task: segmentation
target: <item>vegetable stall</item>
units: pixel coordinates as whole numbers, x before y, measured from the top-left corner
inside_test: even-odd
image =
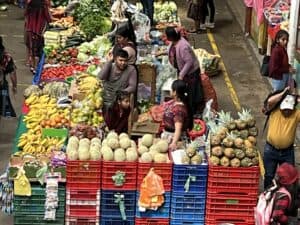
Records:
[[[159,21],[157,29],[139,40],[137,66],[141,73],[137,93],[139,118],[132,119],[130,132],[118,134],[106,128],[102,110],[103,104],[103,83],[97,76],[106,60],[106,55],[113,46],[108,34],[111,29],[111,21],[107,1],[98,1],[84,0],[79,3],[72,16],[62,17],[52,23],[45,33],[45,43],[44,54],[32,84],[24,92],[24,103],[7,172],[1,177],[0,190],[7,195],[1,195],[0,202],[3,211],[14,215],[14,224],[23,225],[28,224],[113,225],[127,225],[209,224],[213,225],[224,222],[243,224],[254,224],[253,208],[258,194],[260,156],[256,144],[257,130],[254,119],[249,110],[243,109],[235,120],[229,112],[222,111],[204,120],[196,119],[187,139],[178,144],[178,150],[170,153],[167,141],[159,137],[158,132],[161,127],[161,110],[152,106],[166,100],[171,80],[176,79],[176,70],[170,65],[165,57],[157,59],[152,57],[155,51],[166,49],[167,44],[161,29],[168,25],[181,26],[177,14],[177,5],[173,2],[155,3],[155,19]],[[136,24],[143,24],[144,18],[140,12],[135,12],[141,20],[135,20]],[[62,8],[61,1],[56,1],[52,12]],[[153,132],[148,131],[151,124],[156,126]]]

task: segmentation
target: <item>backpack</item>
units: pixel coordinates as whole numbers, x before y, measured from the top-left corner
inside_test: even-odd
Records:
[[[272,221],[272,215],[274,207],[275,197],[278,192],[282,193],[288,196],[289,199],[291,204],[291,196],[289,192],[283,187],[279,187],[281,188],[277,189],[277,186],[274,186],[260,194],[257,205],[254,209],[255,225],[270,225]]]

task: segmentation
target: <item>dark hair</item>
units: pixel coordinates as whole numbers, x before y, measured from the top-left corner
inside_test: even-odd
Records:
[[[121,101],[127,98],[130,98],[130,93],[126,91],[120,91],[120,90],[116,92],[116,102]]]
[[[165,31],[167,38],[170,41],[176,41],[180,40],[181,37],[180,32],[177,31],[175,27],[167,27]]]
[[[272,46],[273,47],[278,44],[279,39],[285,36],[287,36],[288,39],[289,37],[289,33],[287,31],[283,30],[280,30],[276,33]]]
[[[134,31],[133,25],[132,25],[130,17],[129,17],[127,22],[125,24],[121,24],[117,26],[116,35],[119,35],[123,37],[128,38],[132,43],[133,41],[134,45],[137,45],[136,41],[136,37]]]
[[[120,57],[128,59],[129,56],[127,51],[124,50],[120,48],[118,49],[117,50],[115,54],[115,57]]]
[[[182,80],[175,80],[172,84],[171,89],[173,90],[171,91],[176,91],[176,94],[179,99],[184,103],[187,109],[188,115],[188,128],[191,129],[193,125],[193,119],[192,108],[189,102],[188,88],[186,83]]]

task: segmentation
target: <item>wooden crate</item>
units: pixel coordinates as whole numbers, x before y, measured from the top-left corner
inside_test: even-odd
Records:
[[[139,65],[138,66],[138,83],[143,83],[151,88],[151,99],[150,99],[152,103],[155,103],[156,84],[156,69],[154,65],[146,64],[141,64]]]

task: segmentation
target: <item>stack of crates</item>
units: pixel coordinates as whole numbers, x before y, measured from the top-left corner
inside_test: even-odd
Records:
[[[259,167],[236,168],[228,167],[214,166],[210,165],[208,178],[206,210],[206,225],[215,225],[221,223],[230,223],[240,225],[254,225],[254,213],[253,209],[257,202],[259,183]]]
[[[56,218],[54,221],[44,220],[45,207],[46,195],[46,188],[41,186],[38,184],[31,184],[31,196],[19,196],[15,195],[13,200],[14,208],[14,225],[64,225],[65,205],[65,186],[59,185],[58,194],[58,200],[59,198],[58,207],[56,210]]]
[[[72,161],[68,160],[67,163],[66,175],[67,179],[66,202],[66,225],[100,225],[100,200],[101,178],[101,161],[86,161],[76,160]]]
[[[174,164],[173,173],[173,188],[171,204],[171,225],[180,225],[184,224],[195,225],[204,225],[205,219],[205,210],[206,192],[207,180],[208,166],[204,164],[202,165],[178,165]]]
[[[137,202],[136,207],[136,225],[162,225],[169,224],[170,212],[171,197],[172,179],[172,175],[173,165],[171,162],[167,163],[146,163],[138,162],[137,189],[137,194],[136,198]],[[165,192],[164,197],[164,204],[156,210],[147,210],[144,212],[140,212],[139,209],[138,202],[140,193],[139,193],[141,185],[145,176],[147,175],[151,168],[153,168],[155,173],[162,178]]]
[[[134,225],[135,211],[136,184],[137,168],[137,162],[107,162],[103,161],[102,170],[102,176],[101,209],[101,225]],[[124,203],[125,209],[125,215],[122,216],[120,208]]]

